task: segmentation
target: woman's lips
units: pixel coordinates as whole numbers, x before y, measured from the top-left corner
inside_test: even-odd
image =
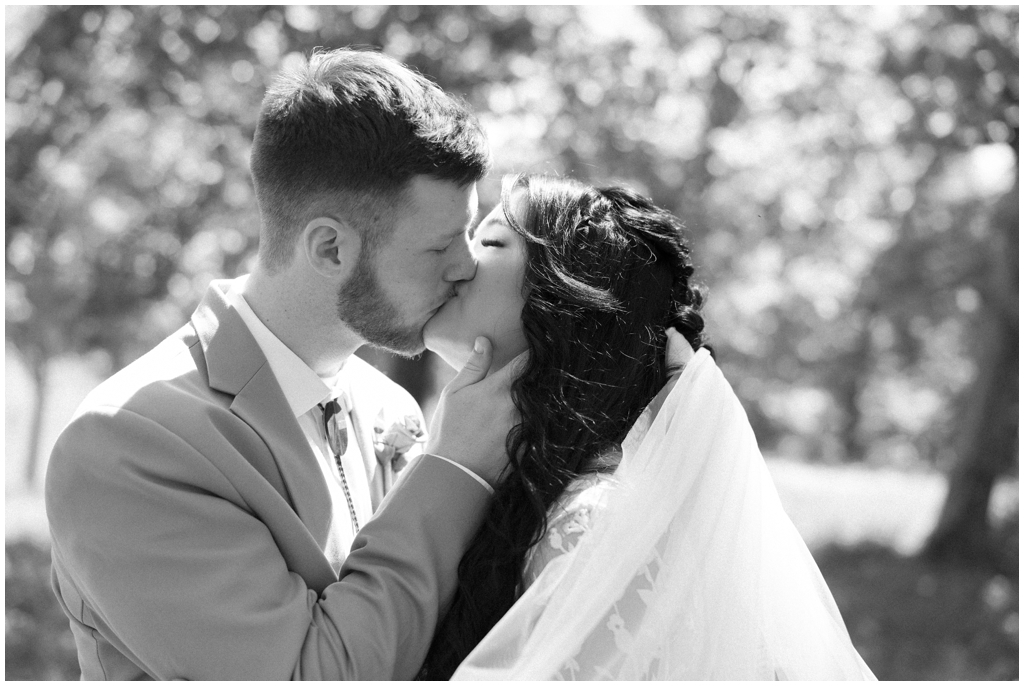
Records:
[[[441,310],[454,300],[459,297],[457,293],[447,298],[436,310]]]

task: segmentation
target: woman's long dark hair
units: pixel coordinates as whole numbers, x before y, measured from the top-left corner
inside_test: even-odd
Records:
[[[693,270],[679,220],[628,188],[594,188],[569,179],[538,176],[516,176],[503,179],[502,200],[506,221],[525,239],[526,257],[522,322],[528,344],[529,358],[510,390],[521,419],[506,439],[510,463],[499,482],[487,517],[460,562],[457,592],[435,636],[419,678],[446,680],[520,595],[525,554],[546,532],[548,509],[578,475],[597,469],[594,458],[617,448],[641,413],[667,381],[665,328],[674,325],[695,349],[703,345],[702,292],[690,282]]]

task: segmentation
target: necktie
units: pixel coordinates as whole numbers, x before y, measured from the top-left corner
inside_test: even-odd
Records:
[[[324,427],[329,447],[334,455],[343,455],[347,449],[348,439],[347,423],[341,405],[336,398],[320,405],[323,412]]]
[[[342,456],[346,452],[348,444],[347,414],[336,398],[319,405],[323,413],[324,428],[329,448],[334,458],[343,491],[348,505],[354,533],[358,533],[360,527],[357,518],[354,502],[342,462]]]

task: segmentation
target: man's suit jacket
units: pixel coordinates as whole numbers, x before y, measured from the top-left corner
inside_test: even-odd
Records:
[[[214,282],[189,323],[150,352],[94,390],[56,443],[48,468],[45,498],[52,536],[53,585],[74,633],[84,678],[295,679],[408,679],[415,675],[428,648],[439,614],[454,592],[457,563],[483,517],[489,499],[482,486],[457,467],[428,455],[411,462],[374,517],[361,530],[339,575],[335,574],[322,550],[329,527],[331,501],[319,467],[260,348],[241,319],[223,297],[230,282]],[[360,366],[361,388],[353,392],[355,405],[395,395],[390,380]]]

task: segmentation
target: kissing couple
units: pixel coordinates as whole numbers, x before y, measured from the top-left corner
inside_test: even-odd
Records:
[[[872,679],[811,556],[780,505],[745,414],[705,345],[700,294],[680,221],[629,188],[598,188],[564,178],[517,176],[504,179],[500,203],[478,222],[476,184],[488,171],[490,155],[480,125],[465,106],[419,75],[380,53],[344,49],[316,53],[302,69],[278,76],[263,101],[250,155],[261,222],[258,258],[251,275],[213,283],[184,327],[91,392],[58,440],[48,466],[45,497],[52,538],[52,585],[71,626],[84,679]],[[431,349],[459,371],[442,393],[428,433],[412,396],[353,354],[364,343],[407,356]]]

